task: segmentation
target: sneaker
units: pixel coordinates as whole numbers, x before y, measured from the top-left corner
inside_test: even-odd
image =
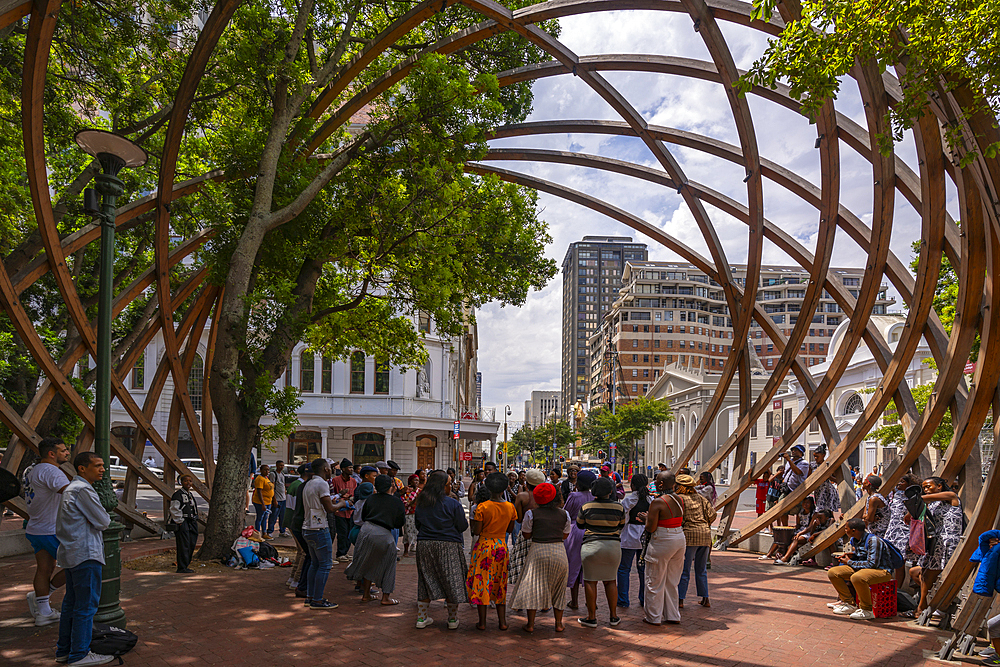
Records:
[[[336,609],[339,605],[336,603],[331,602],[325,599],[322,599],[317,601],[312,601],[310,605],[310,609],[314,609],[329,610]]]
[[[266,540],[273,540],[275,539],[273,535],[271,534],[263,534],[262,537]]]
[[[981,664],[986,665],[1000,665],[1000,658],[995,654],[989,657],[984,657]]]
[[[60,611],[53,610],[51,614],[47,616],[41,615],[36,615],[34,623],[36,627],[42,627],[56,623],[58,623],[60,619]]]
[[[459,625],[459,621],[456,617],[455,619],[448,619],[448,629],[453,630],[458,629]]]
[[[351,562],[352,558],[348,555],[344,555],[336,559],[338,562],[345,563]]]
[[[306,607],[310,607],[312,602],[311,598],[306,597],[304,601],[304,606]]]
[[[875,614],[870,610],[858,609],[850,615],[850,619],[857,620],[871,620],[875,618]]]
[[[581,617],[577,619],[580,624],[585,627],[592,628],[598,628],[598,623],[596,619],[588,619]]]
[[[422,629],[427,627],[433,624],[433,620],[430,616],[422,618],[418,618],[415,625],[416,629]],[[449,620],[449,627],[451,626],[451,622]],[[457,621],[455,621],[456,625],[457,628]]]
[[[837,601],[831,602],[826,604],[827,607],[831,609],[835,609],[836,608],[844,603],[838,599]]]
[[[991,646],[989,646],[983,650],[978,652],[978,656],[985,658],[997,657],[998,655],[997,651]]]
[[[774,565],[781,566],[786,566],[790,565],[790,563],[779,559],[774,560]]]
[[[621,621],[621,617],[611,617],[609,621],[609,622],[611,626],[615,626],[619,625]]]
[[[294,593],[296,598],[307,598],[307,594],[301,591],[297,590],[296,589]]]
[[[69,665],[78,666],[102,665],[113,661],[115,658],[114,656],[97,654],[90,651],[85,657],[75,662],[69,663]]]
[[[839,615],[850,615],[859,610],[857,607],[851,604],[846,603],[842,603],[833,609],[833,613]]]
[[[30,591],[26,596],[30,616],[34,618],[38,616],[38,606],[36,600],[36,595],[34,591]]]
[[[55,662],[58,663],[67,663],[68,661],[68,653],[67,655],[61,656],[56,656],[55,658]]]
[[[764,555],[759,556],[757,560],[762,561],[770,559],[768,558],[770,557],[766,554],[762,554]]]

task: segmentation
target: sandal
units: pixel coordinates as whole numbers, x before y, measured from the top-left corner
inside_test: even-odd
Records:
[[[389,598],[388,601],[384,600],[380,603],[381,605],[386,606],[390,606],[397,605],[399,604],[399,600]]]

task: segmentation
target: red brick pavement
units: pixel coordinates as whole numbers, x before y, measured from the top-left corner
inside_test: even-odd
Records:
[[[594,631],[576,625],[577,613],[567,610],[567,630],[560,636],[553,631],[551,616],[538,619],[534,636],[522,633],[523,616],[510,615],[508,632],[497,631],[495,612],[490,615],[488,632],[476,631],[474,607],[462,605],[459,630],[447,631],[443,603],[432,604],[433,627],[415,630],[415,564],[407,558],[398,567],[396,596],[403,602],[394,608],[361,603],[343,574],[344,565],[335,566],[327,589],[328,597],[341,605],[334,611],[309,611],[283,586],[290,570],[232,571],[200,575],[123,571],[122,605],[140,644],[125,658],[129,664],[159,667],[189,665],[341,665],[383,667],[443,664],[471,660],[471,664],[526,665],[744,665],[749,667],[874,666],[898,667],[933,664],[929,657],[940,645],[942,633],[896,619],[860,623],[830,614],[824,604],[834,598],[823,570],[775,567],[743,552],[713,552],[710,576],[713,608],[698,607],[693,589],[680,626],[649,627],[641,622],[641,607],[622,611],[623,621],[616,629],[607,625],[607,608],[599,604],[600,627]],[[53,658],[57,626],[36,628],[27,621],[25,600],[34,563],[29,556],[0,560],[0,666],[48,664]],[[125,545],[127,559],[165,548],[169,542],[144,541]]]

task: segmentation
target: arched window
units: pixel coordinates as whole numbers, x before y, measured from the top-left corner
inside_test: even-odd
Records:
[[[188,390],[193,409],[198,410],[202,410],[203,405],[204,385],[204,363],[202,357],[196,353],[189,375],[188,382]]]
[[[310,393],[314,391],[314,353],[307,351],[303,351],[300,356],[300,391],[304,393]]]
[[[357,351],[351,355],[350,366],[350,392],[363,394],[365,391],[365,364],[366,360],[363,352]]]
[[[679,422],[679,437],[678,444],[683,447],[686,443],[686,422],[682,416]]]
[[[355,465],[360,464],[371,464],[383,459],[385,438],[383,434],[367,432],[365,433],[359,433],[353,436],[353,462]]]
[[[846,401],[844,408],[844,414],[847,415],[862,413],[864,409],[864,402],[860,395],[855,393]]]

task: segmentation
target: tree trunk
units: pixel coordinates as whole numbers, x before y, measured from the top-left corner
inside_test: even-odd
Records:
[[[232,544],[244,526],[246,517],[246,497],[250,455],[258,427],[259,416],[245,414],[236,394],[232,388],[221,382],[211,382],[210,388],[213,404],[213,411],[217,420],[219,432],[217,465],[212,486],[212,497],[204,541],[198,555],[198,559],[207,560],[222,558],[228,554]]]

